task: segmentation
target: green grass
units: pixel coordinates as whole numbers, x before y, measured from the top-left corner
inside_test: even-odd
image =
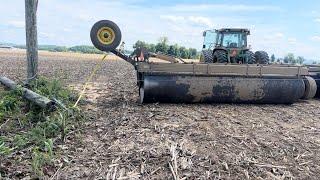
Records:
[[[0,132],[0,160],[11,161],[12,156],[11,155],[20,151],[26,151],[29,156],[30,165],[35,177],[42,177],[46,175],[43,169],[47,166],[54,166],[53,161],[56,157],[54,147],[58,144],[64,143],[65,138],[69,131],[79,128],[84,120],[84,116],[79,108],[72,108],[78,95],[62,85],[59,80],[49,80],[44,78],[40,78],[33,81],[28,85],[30,89],[50,99],[56,99],[63,103],[66,107],[58,107],[54,112],[42,109],[35,105],[23,99],[19,90],[11,91],[0,91],[0,125],[2,128]],[[2,177],[6,177],[6,174],[2,174]],[[21,157],[28,159],[27,155],[26,157]]]

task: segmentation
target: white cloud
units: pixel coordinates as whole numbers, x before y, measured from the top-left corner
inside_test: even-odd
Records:
[[[91,16],[92,15],[81,13],[83,14],[80,14],[76,15],[76,19],[78,19],[78,20],[86,22],[91,21],[98,21],[98,18]]]
[[[213,27],[213,23],[210,18],[199,16],[191,16],[187,19],[191,22],[197,24],[201,26],[209,27]]]
[[[191,26],[199,26],[208,28],[210,27],[212,28],[214,24],[213,23],[211,19],[203,16],[184,16],[166,15],[162,15],[161,14],[160,19],[167,20],[170,22],[177,24],[189,24]]]
[[[174,10],[179,11],[191,11],[195,12],[212,11],[226,11],[230,12],[231,11],[235,12],[242,11],[242,12],[247,11],[272,11],[279,11],[282,9],[281,8],[276,6],[262,5],[257,6],[253,5],[235,4],[180,4],[182,5],[177,5],[173,7]]]
[[[182,16],[168,15],[162,15],[161,14],[160,19],[168,20],[174,22],[180,22],[185,21],[185,18]]]
[[[288,38],[288,42],[291,44],[296,44],[297,43],[297,39],[295,38]]]
[[[311,37],[311,40],[315,41],[320,42],[320,36],[315,36]]]
[[[39,33],[39,37],[42,38],[55,38],[56,36],[56,35],[52,33],[40,32]]]
[[[63,28],[63,31],[66,32],[71,32],[74,31],[70,28]]]
[[[315,22],[320,23],[320,18],[316,18],[315,21]]]
[[[263,39],[262,41],[265,43],[267,43],[271,44],[269,43],[275,44],[277,43],[284,38],[284,34],[280,32],[270,32],[266,33],[263,37],[262,35]],[[253,34],[253,37],[259,37],[256,35],[263,33],[261,32],[253,31],[258,34]]]
[[[275,34],[274,37],[277,38],[283,38],[284,36],[284,34],[279,32]]]
[[[11,20],[13,21],[9,21],[8,24],[8,25],[13,27],[16,28],[24,28],[25,26],[25,21],[19,20]]]

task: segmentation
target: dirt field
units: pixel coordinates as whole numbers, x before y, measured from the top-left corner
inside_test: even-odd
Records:
[[[65,145],[59,147],[60,159],[57,163],[57,172],[54,178],[61,179],[103,179],[107,178],[124,179],[174,179],[173,174],[178,178],[193,179],[320,179],[320,100],[301,101],[292,105],[246,105],[224,104],[197,104],[193,105],[179,104],[151,104],[141,105],[137,103],[138,93],[136,86],[135,72],[132,66],[111,56],[97,74],[87,93],[87,101],[84,105],[89,119],[81,134],[76,132],[69,136]],[[40,74],[49,77],[59,77],[68,85],[78,89],[84,81],[102,55],[87,55],[40,52]],[[0,50],[0,73],[16,80],[23,80],[26,72],[25,56],[23,51],[14,51]]]

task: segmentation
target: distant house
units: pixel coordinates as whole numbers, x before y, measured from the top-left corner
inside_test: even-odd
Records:
[[[0,44],[0,49],[13,49],[14,47],[8,45],[4,45]]]

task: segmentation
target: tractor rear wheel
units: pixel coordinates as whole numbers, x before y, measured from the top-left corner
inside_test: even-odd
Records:
[[[114,22],[107,20],[101,20],[93,25],[93,26],[90,33],[91,40],[94,46],[98,49],[102,51],[110,51],[114,50],[120,45],[121,39],[121,33],[120,29]]]
[[[256,59],[255,54],[251,51],[246,51],[245,55],[246,53],[247,62],[245,63],[250,64],[255,64],[256,63]]]
[[[269,62],[269,58],[268,54],[264,51],[257,51],[255,54],[256,62],[260,64],[268,64]]]
[[[200,58],[200,62],[207,63],[213,63],[213,51],[211,50],[202,50],[202,53]]]
[[[228,59],[227,52],[223,50],[216,50],[213,54],[213,56],[214,62],[223,63],[227,63],[228,61]]]

